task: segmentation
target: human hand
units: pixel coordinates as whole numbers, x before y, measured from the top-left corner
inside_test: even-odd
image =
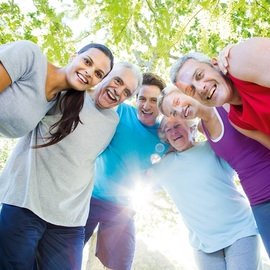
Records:
[[[219,52],[218,59],[216,60],[219,68],[224,75],[226,75],[228,71],[229,64],[228,60],[231,48],[236,44],[229,44]]]

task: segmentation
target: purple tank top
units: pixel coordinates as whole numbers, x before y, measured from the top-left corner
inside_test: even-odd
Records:
[[[223,107],[216,108],[221,124],[223,124],[223,134],[215,141],[211,140],[208,132],[205,127],[202,121],[202,125],[208,140],[214,152],[228,162],[233,169],[237,172],[242,186],[249,200],[251,205],[256,205],[270,200],[270,150],[269,150],[256,141],[245,136],[232,127],[228,119],[227,113]]]

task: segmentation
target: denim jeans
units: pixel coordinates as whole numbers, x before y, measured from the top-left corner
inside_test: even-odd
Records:
[[[270,256],[270,201],[263,203],[253,206],[252,207],[253,214],[255,218],[259,232],[260,234],[266,250],[268,254],[269,258]]]
[[[54,225],[47,222],[40,218],[29,210],[24,208],[3,204],[0,214],[0,269],[15,270],[30,270],[34,269],[51,270],[80,270],[81,268],[83,246],[84,244],[84,227],[66,227]]]

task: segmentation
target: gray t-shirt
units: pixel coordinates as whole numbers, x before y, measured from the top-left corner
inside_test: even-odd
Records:
[[[20,139],[8,161],[0,177],[0,202],[29,209],[41,218],[50,223],[63,226],[84,226],[88,217],[90,200],[93,184],[93,177],[95,160],[99,153],[103,151],[109,143],[114,133],[119,120],[116,112],[112,109],[102,110],[98,110],[95,106],[90,96],[86,94],[85,102],[82,110],[80,114],[80,118],[83,123],[78,125],[74,132],[70,134],[57,144],[45,148],[35,149],[31,148],[30,145],[42,144],[42,138],[46,137],[49,127],[59,119],[59,115],[46,115],[36,129]]]
[[[29,41],[18,41],[0,46],[0,61],[8,73],[12,81],[12,84],[0,94],[0,134],[9,137],[17,138],[23,136],[35,128],[42,118],[52,106],[55,102],[48,102],[45,93],[45,88],[47,72],[47,62],[46,58],[42,53],[39,47],[35,44]]]

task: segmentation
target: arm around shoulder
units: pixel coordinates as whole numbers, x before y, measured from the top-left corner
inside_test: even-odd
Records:
[[[263,86],[270,87],[270,78],[268,70],[269,70],[270,58],[270,38],[256,37],[258,38],[252,38],[242,42],[234,46],[230,50],[230,54],[228,60],[229,65],[228,70],[231,75],[239,79],[246,81],[252,82]]]

